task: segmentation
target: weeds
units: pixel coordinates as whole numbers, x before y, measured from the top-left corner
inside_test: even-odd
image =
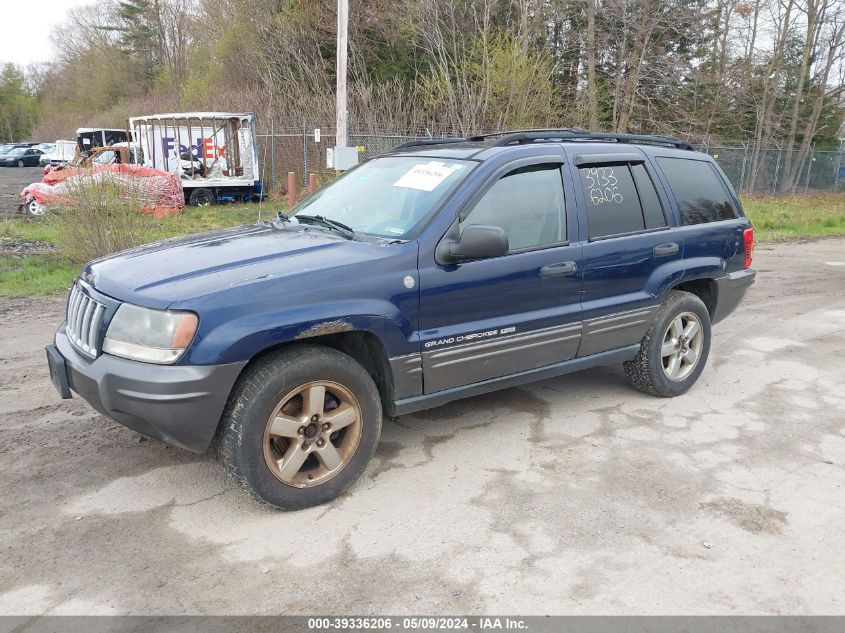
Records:
[[[143,198],[137,191],[111,179],[94,174],[66,179],[61,199],[49,205],[48,221],[55,229],[55,239],[61,256],[70,263],[81,265],[90,260],[144,243],[144,233],[149,220],[141,211]]]

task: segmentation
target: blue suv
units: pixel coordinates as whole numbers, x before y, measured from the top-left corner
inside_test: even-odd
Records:
[[[728,180],[712,159],[672,137],[598,134],[569,130],[536,130],[456,139],[411,142],[357,166],[274,221],[149,244],[88,263],[70,291],[66,318],[46,352],[53,381],[64,399],[76,392],[103,414],[143,434],[195,452],[205,451],[216,437],[218,455],[236,483],[266,503],[286,510],[311,506],[334,498],[360,476],[376,449],[383,415],[399,416],[463,398],[600,365],[622,363],[634,387],[659,397],[687,392],[704,369],[711,343],[711,326],[734,311],[752,281],[753,231]]]

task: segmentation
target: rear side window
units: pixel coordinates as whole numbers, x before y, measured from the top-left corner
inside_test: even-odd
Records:
[[[588,221],[588,238],[593,239],[636,232],[666,226],[664,214],[653,185],[642,164],[631,165],[621,164],[582,167],[579,171],[586,201]]]
[[[725,186],[715,169],[709,162],[688,159],[661,157],[656,159],[678,203],[682,224],[691,225],[734,219],[738,216]]]
[[[642,208],[646,229],[653,229],[663,227],[667,225],[665,214],[651,179],[642,163],[631,165],[631,169],[638,191]]]

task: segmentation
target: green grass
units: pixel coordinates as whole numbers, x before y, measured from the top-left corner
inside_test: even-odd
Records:
[[[187,207],[183,213],[160,219],[149,217],[143,233],[149,242],[166,238],[232,226],[255,223],[259,218],[259,212],[262,220],[272,219],[283,206],[274,203],[239,205],[223,205],[207,207]],[[52,243],[56,243],[58,227],[45,219],[31,219],[20,216],[14,216],[0,220],[0,238],[9,238],[44,241]]]
[[[238,205],[233,204],[204,207],[187,207],[183,213],[160,219],[150,218],[148,227],[144,232],[151,241],[232,226],[256,223],[259,218],[259,211],[261,220],[272,220],[282,207],[277,204],[267,203]]]
[[[19,215],[3,214],[9,216],[0,220],[0,238],[9,238],[44,241],[52,243],[56,242],[56,232],[55,227],[41,219],[35,220],[30,220]]]
[[[259,210],[261,220],[273,219],[277,210],[284,209],[284,205],[266,202],[261,204],[225,205],[206,207],[187,207],[184,213],[160,219],[150,217],[143,231],[144,241],[151,242],[166,238],[232,226],[255,223],[259,218]],[[66,290],[79,271],[79,267],[64,262],[57,253],[26,256],[0,256],[0,298],[45,295]],[[35,240],[53,243],[57,241],[58,227],[44,219],[31,220],[18,215],[0,220],[0,238]]]
[[[78,267],[66,263],[54,256],[45,254],[21,257],[0,256],[0,297],[6,298],[45,295],[66,290],[79,272]]]
[[[755,238],[759,241],[772,241],[845,235],[845,194],[818,194],[810,195],[751,197],[742,199],[744,210],[755,226]]]

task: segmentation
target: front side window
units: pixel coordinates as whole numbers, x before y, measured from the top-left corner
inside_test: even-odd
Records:
[[[461,223],[461,230],[469,225],[489,225],[501,227],[507,235],[511,252],[566,242],[566,221],[563,188],[559,164],[543,164],[517,169],[500,178],[481,198]]]
[[[666,178],[679,206],[682,224],[693,225],[737,218],[737,214],[726,187],[714,168],[709,162],[699,160],[679,158],[660,157],[655,159]]]
[[[371,160],[349,171],[294,207],[290,215],[319,216],[345,224],[356,232],[388,238],[405,239],[427,218],[434,212],[456,186],[465,178],[475,165],[474,161],[408,156],[388,156]]]

